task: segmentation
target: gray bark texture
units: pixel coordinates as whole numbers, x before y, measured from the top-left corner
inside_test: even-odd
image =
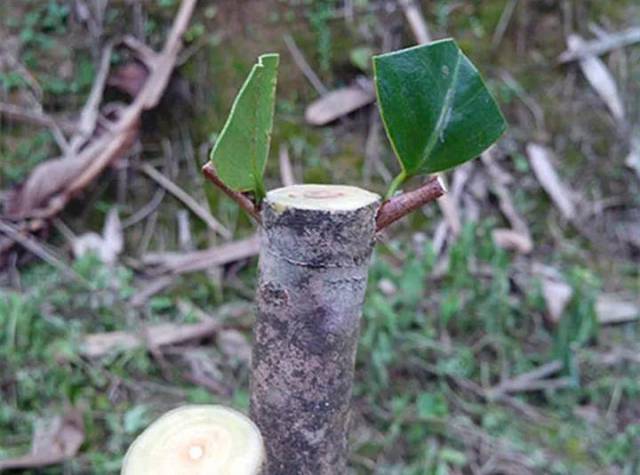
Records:
[[[353,210],[339,210],[303,209],[292,206],[283,208],[269,201],[268,196],[262,208],[262,228],[257,297],[258,314],[254,332],[251,390],[251,417],[263,434],[267,455],[265,475],[343,475],[347,469],[349,417],[355,359],[360,329],[360,321],[375,230],[375,218],[380,202],[375,200]]]

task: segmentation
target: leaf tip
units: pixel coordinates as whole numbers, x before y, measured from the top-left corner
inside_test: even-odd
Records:
[[[258,61],[258,65],[261,66],[271,68],[277,68],[279,65],[279,60],[280,56],[279,53],[266,53],[259,56]]]

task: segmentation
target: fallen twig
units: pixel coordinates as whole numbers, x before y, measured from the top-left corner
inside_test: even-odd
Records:
[[[213,267],[227,264],[239,260],[248,258],[257,254],[259,249],[259,240],[257,235],[245,239],[227,243],[205,250],[182,253],[174,253],[148,254],[143,257],[143,263],[149,266],[156,267],[150,272],[155,275],[166,274],[179,274],[200,271]]]
[[[80,354],[90,358],[100,357],[117,352],[126,351],[144,346],[151,348],[180,344],[188,341],[205,338],[215,333],[220,327],[220,322],[212,318],[208,318],[198,323],[179,325],[170,323],[158,324],[147,327],[137,334],[121,331],[92,334],[85,336],[80,348]]]
[[[197,216],[205,222],[209,228],[216,232],[226,239],[230,239],[232,235],[231,231],[228,229],[217,220],[203,207],[192,197],[177,185],[149,164],[144,164],[140,167],[142,171],[184,204]]]
[[[35,239],[28,234],[24,234],[7,222],[0,220],[0,232],[6,235],[9,239],[18,244],[53,267],[57,269],[63,274],[67,276],[89,288],[91,287],[89,282],[73,270],[60,259],[54,255],[45,248]]]
[[[226,384],[208,375],[197,366],[198,363],[191,358],[189,353],[182,355],[186,361],[192,366],[191,372],[184,375],[185,379],[197,386],[203,387],[212,393],[220,395],[228,398],[232,395],[233,389]]]
[[[580,57],[579,64],[581,69],[590,84],[606,104],[614,118],[620,123],[624,123],[625,113],[624,106],[615,81],[610,71],[601,59],[593,55]],[[585,42],[579,35],[571,34],[567,40],[570,50],[578,50],[582,48]]]
[[[149,215],[154,212],[161,203],[167,191],[163,188],[156,190],[156,191],[151,200],[122,222],[122,228],[125,229],[134,225],[145,219]]]
[[[634,171],[638,178],[640,179],[640,130],[637,130],[631,137],[629,154],[627,156],[625,160],[625,164]]]
[[[492,39],[492,47],[495,51],[498,47],[502,41],[502,40],[510,22],[518,2],[518,0],[509,0],[504,8],[494,32]]]
[[[131,50],[136,52],[140,60],[142,60],[144,64],[152,64],[157,61],[158,53],[151,48],[135,37],[131,35],[126,35],[122,40],[124,44],[128,46]]]
[[[130,302],[133,307],[140,307],[146,304],[146,303],[150,298],[171,285],[175,280],[175,276],[171,275],[162,275],[145,283],[131,298]]]
[[[565,220],[571,222],[575,222],[577,215],[576,206],[573,197],[573,193],[561,180],[554,167],[551,162],[551,151],[545,147],[534,143],[529,143],[526,148],[528,157],[534,172],[540,184],[549,195]]]
[[[640,320],[640,303],[622,295],[608,294],[601,294],[597,299],[595,304],[598,321],[602,325],[613,324],[617,324]]]
[[[492,181],[493,186],[493,190],[498,199],[499,206],[502,213],[507,219],[511,225],[511,229],[493,229],[493,237],[497,244],[504,248],[516,250],[524,254],[530,253],[533,249],[533,244],[528,225],[518,212],[514,204],[508,189],[505,183],[505,174],[494,161],[489,150],[481,155],[481,159]]]
[[[176,213],[176,219],[178,227],[178,243],[180,250],[185,251],[191,251],[195,249],[195,248],[191,231],[191,228],[188,211],[184,210],[178,210]]]
[[[542,291],[551,325],[556,325],[561,320],[568,305],[574,297],[574,290],[561,273],[552,267],[534,263],[532,267],[533,272],[532,277],[539,279],[542,285]],[[602,325],[618,324],[640,320],[640,301],[632,295],[621,293],[600,293],[597,297],[595,303],[596,320]],[[523,289],[531,287],[530,276],[522,273],[523,281],[520,285]]]
[[[109,42],[103,51],[98,71],[88,98],[81,113],[76,133],[72,138],[70,142],[70,148],[73,153],[76,153],[95,131],[99,115],[99,110],[110,67],[113,45]]]
[[[513,76],[508,70],[500,70],[500,76],[506,86],[510,88],[516,96],[530,112],[535,122],[535,124],[538,130],[542,131],[546,130],[544,112],[540,104],[533,99],[526,91],[523,87]]]
[[[293,58],[295,63],[312,85],[319,95],[326,95],[329,91],[327,87],[326,87],[315,73],[306,60],[302,52],[299,48],[290,34],[285,34],[283,37],[285,43]]]
[[[543,380],[561,370],[563,366],[560,361],[553,361],[513,378],[501,382],[492,389],[487,390],[487,393],[490,398],[496,398],[509,393],[532,391],[550,388],[560,387],[564,387],[572,383],[571,378],[562,378],[555,380]]]
[[[305,121],[311,125],[320,126],[325,125],[357,110],[375,101],[376,96],[372,84],[365,83],[363,87],[357,84],[327,92],[321,97],[311,103],[305,110]]]
[[[534,407],[505,393],[501,394],[497,394],[492,398],[488,390],[471,380],[460,376],[451,376],[451,378],[457,385],[466,390],[473,392],[477,396],[487,401],[495,402],[498,401],[504,403],[536,423],[541,424],[545,423],[546,417],[538,412]]]
[[[581,355],[582,359],[587,359],[585,358],[593,359],[603,366],[607,367],[619,365],[619,364],[629,362],[635,364],[640,364],[640,349],[615,347],[614,349],[606,352],[593,354],[593,353]]]
[[[399,0],[399,3],[416,39],[419,44],[424,44],[431,41],[431,37],[425,20],[419,7],[414,0]]]
[[[30,110],[16,105],[4,103],[0,103],[0,115],[3,115],[10,119],[50,128],[59,128],[67,132],[73,132],[76,130],[76,126],[67,121],[58,121],[42,111]]]
[[[633,44],[640,41],[640,27],[634,27],[621,32],[611,34],[604,38],[585,42],[577,48],[570,48],[559,56],[558,61],[562,63],[578,60],[593,56],[598,56],[612,50]]]
[[[462,227],[460,212],[460,202],[462,198],[464,189],[469,179],[473,167],[473,163],[467,163],[454,170],[451,188],[448,187],[446,179],[443,173],[439,175],[444,187],[450,191],[441,197],[437,202],[443,216],[443,220],[438,225],[434,233],[433,241],[434,251],[439,255],[443,250],[449,235],[455,238],[460,234]],[[441,262],[446,262],[446,255],[444,258]]]
[[[53,119],[41,110],[30,110],[9,104],[0,103],[0,115],[4,115],[9,118],[15,120],[32,123],[38,125],[44,126],[48,128],[61,151],[66,154],[69,150],[69,144],[58,123]]]
[[[380,140],[381,122],[378,110],[372,108],[369,118],[369,124],[364,153],[365,159],[363,170],[363,179],[365,186],[370,184],[373,167],[379,173],[386,182],[390,182],[393,178],[384,165],[381,160],[381,149]]]
[[[286,145],[281,145],[279,151],[279,163],[280,173],[281,179],[283,186],[293,186],[296,182],[294,176],[290,158]]]
[[[63,414],[46,421],[39,421],[35,428],[32,438],[32,445],[30,453],[19,457],[0,460],[0,471],[22,469],[38,469],[47,466],[61,463],[74,457],[82,445],[85,439],[85,433],[82,413],[77,408],[68,408]]]
[[[167,40],[163,49],[157,56],[155,60],[150,66],[151,71],[148,79],[141,93],[137,98],[142,104],[144,109],[149,109],[155,107],[158,103],[166,87],[171,75],[178,54],[182,46],[181,38],[187,27],[196,4],[198,0],[183,0]]]
[[[128,150],[137,137],[139,130],[139,123],[142,112],[156,106],[163,93],[181,46],[181,39],[196,4],[196,0],[183,0],[164,48],[153,63],[149,65],[150,73],[141,91],[131,104],[119,110],[116,120],[98,134],[94,134],[86,146],[77,153],[71,152],[61,158],[45,162],[36,167],[24,183],[14,191],[6,201],[5,212],[11,219],[27,221],[34,219],[25,227],[34,232],[47,226],[50,219],[63,209],[72,198],[92,181],[111,163]]]

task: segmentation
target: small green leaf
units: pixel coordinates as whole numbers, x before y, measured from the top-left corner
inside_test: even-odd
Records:
[[[472,159],[481,153],[500,137],[506,128],[506,123],[494,99],[486,87],[478,71],[451,38],[373,57],[378,103],[387,134],[402,168],[402,173],[393,186],[397,186],[410,176],[433,173],[447,169]]]
[[[445,447],[440,450],[439,454],[441,460],[450,464],[460,467],[464,466],[467,462],[467,458],[464,453],[454,449],[447,447]]]
[[[236,191],[253,191],[258,202],[265,195],[263,177],[269,150],[273,120],[279,58],[279,54],[266,54],[259,57],[258,63],[254,65],[250,73],[235,99],[228,118],[211,153],[210,158],[220,179],[230,188]]]
[[[148,412],[148,408],[144,405],[137,405],[127,411],[124,415],[124,419],[123,424],[125,433],[130,434],[136,433],[144,428],[149,422]]]
[[[370,61],[373,53],[370,47],[365,46],[355,48],[350,51],[350,60],[352,64],[362,71],[367,72],[370,68]]]
[[[438,393],[439,394],[421,393],[416,400],[416,405],[418,416],[422,418],[439,417],[443,417],[449,413],[447,402],[443,395]]]

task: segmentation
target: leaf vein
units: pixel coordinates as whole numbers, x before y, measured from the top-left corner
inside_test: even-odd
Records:
[[[420,165],[418,169],[422,167],[429,157],[434,149],[438,139],[443,133],[447,125],[452,110],[454,97],[459,75],[459,71],[462,60],[462,54],[458,53],[456,63],[453,70],[451,82],[446,94],[435,126],[427,142]]]

